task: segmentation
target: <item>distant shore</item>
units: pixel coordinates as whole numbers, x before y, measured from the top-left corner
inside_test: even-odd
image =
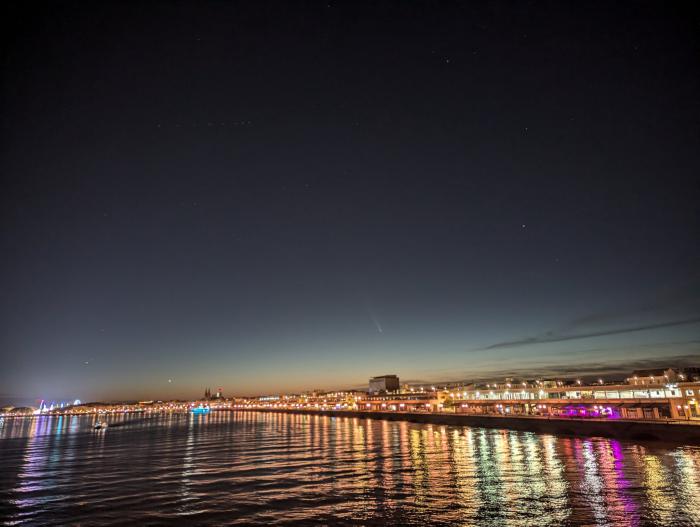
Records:
[[[658,421],[597,419],[591,418],[582,419],[569,417],[499,416],[418,412],[393,412],[338,410],[270,409],[261,409],[249,408],[242,411],[328,416],[415,422],[416,423],[491,428],[504,428],[508,429],[560,435],[593,436],[622,439],[681,442],[685,444],[700,444],[700,422],[686,422],[679,420]]]

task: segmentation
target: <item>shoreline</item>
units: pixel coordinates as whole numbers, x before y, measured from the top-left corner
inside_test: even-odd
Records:
[[[404,421],[417,423],[486,428],[497,428],[558,435],[600,437],[631,440],[678,442],[693,445],[700,445],[700,424],[688,423],[676,420],[661,421],[583,419],[578,418],[494,416],[439,413],[393,412],[341,410],[268,409],[238,409],[230,411],[243,411],[358,418],[394,421]]]
[[[291,409],[278,408],[212,408],[210,412],[256,412],[354,418],[454,426],[465,426],[477,428],[501,429],[568,436],[600,437],[641,441],[656,441],[680,443],[691,445],[700,445],[700,421],[662,420],[638,420],[624,419],[616,420],[591,418],[523,416],[480,415],[457,413],[431,412],[346,410]],[[136,414],[147,415],[175,413],[188,415],[192,412],[182,409],[154,410],[107,412],[58,413],[50,414],[3,416],[4,419],[29,419],[38,417],[85,416],[103,416]]]

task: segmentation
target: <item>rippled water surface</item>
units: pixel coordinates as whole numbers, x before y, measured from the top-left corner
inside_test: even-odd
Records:
[[[120,416],[107,431],[92,431],[95,417],[46,417],[0,420],[0,518],[5,525],[92,524],[117,523],[148,524],[354,524],[539,526],[554,525],[700,525],[700,448],[673,445],[641,444],[604,439],[568,438],[520,432],[358,419],[248,412],[224,412],[201,416],[178,414],[150,417]]]

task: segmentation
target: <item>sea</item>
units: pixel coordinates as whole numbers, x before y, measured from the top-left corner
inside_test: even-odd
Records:
[[[203,416],[186,413],[113,415],[105,418],[110,425],[105,431],[93,430],[97,416],[45,416],[0,419],[0,525],[322,525],[605,526],[700,526],[700,446],[636,442],[593,437],[567,437],[516,431],[339,417],[243,411],[213,411]]]

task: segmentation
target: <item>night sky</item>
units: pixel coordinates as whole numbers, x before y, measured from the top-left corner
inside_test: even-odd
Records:
[[[407,381],[468,380],[511,373],[573,375],[624,372],[643,365],[700,363],[700,190],[700,18],[692,2],[286,2],[6,3],[2,8],[1,172],[3,177],[0,402],[71,398],[82,400],[193,397],[221,386],[225,395],[364,386],[371,375],[395,373]]]

